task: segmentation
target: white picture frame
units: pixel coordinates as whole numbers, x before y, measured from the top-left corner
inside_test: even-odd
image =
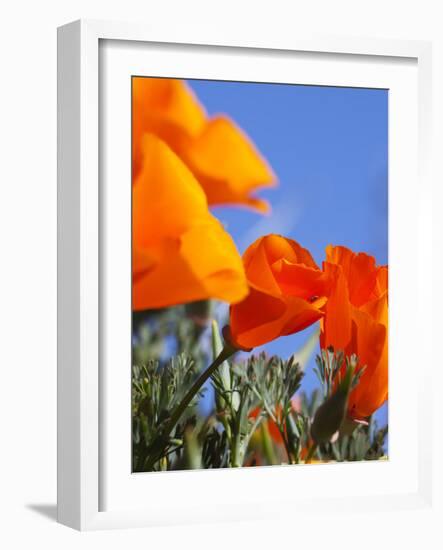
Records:
[[[421,266],[432,261],[430,217],[432,183],[429,171],[431,132],[431,47],[429,43],[318,36],[276,37],[235,37],[220,33],[220,37],[187,36],[185,30],[170,37],[160,29],[116,22],[78,21],[59,28],[58,41],[58,137],[58,451],[58,518],[61,523],[82,530],[239,519],[257,519],[272,516],[266,504],[268,498],[280,518],[284,513],[275,503],[285,502],[302,513],[324,513],[333,505],[338,513],[344,513],[357,505],[366,511],[394,511],[406,508],[432,511],[432,445],[429,394],[424,392],[432,383],[432,361],[422,361],[422,378],[405,383],[411,405],[412,425],[417,427],[413,459],[398,479],[381,494],[379,490],[354,491],[360,474],[351,464],[347,482],[324,466],[302,468],[304,474],[297,474],[299,486],[320,476],[323,483],[333,475],[337,484],[327,485],[329,493],[315,490],[310,498],[279,493],[274,487],[293,481],[296,469],[281,467],[209,472],[190,472],[159,475],[125,473],[120,480],[121,468],[125,468],[125,455],[119,468],[106,462],[106,453],[119,454],[115,441],[109,445],[106,427],[109,399],[117,399],[121,380],[115,379],[103,389],[100,341],[103,324],[103,301],[107,300],[108,283],[102,287],[103,249],[103,233],[110,229],[99,221],[106,193],[100,185],[101,139],[99,120],[101,109],[100,82],[103,59],[114,67],[109,78],[132,72],[125,53],[117,47],[117,54],[102,54],[100,48],[107,41],[130,48],[140,43],[156,45],[156,51],[170,45],[183,50],[183,61],[191,55],[189,44],[207,57],[195,69],[195,76],[209,77],[201,69],[216,52],[228,52],[231,59],[242,56],[272,53],[273,59],[286,58],[292,53],[323,57],[326,64],[337,58],[343,60],[349,75],[349,85],[358,85],[350,73],[351,66],[362,62],[373,76],[368,78],[367,86],[376,81],[377,61],[384,60],[393,67],[402,62],[414,64],[415,77],[402,80],[402,86],[410,86],[409,93],[398,93],[399,102],[403,95],[413,102],[418,121],[412,116],[405,128],[414,132],[405,146],[411,153],[403,164],[392,165],[394,182],[402,176],[415,194],[404,193],[402,207],[406,210],[414,198],[420,202],[416,221],[408,230],[413,240],[416,265],[404,282],[413,286],[413,323],[421,316],[431,316],[431,290]],[[183,498],[171,506],[166,499],[141,507],[129,486],[140,486],[139,475],[146,476],[142,483],[154,494],[169,493],[175,488],[181,496],[192,486],[196,497],[188,505]],[[250,494],[228,508],[223,501],[208,508],[206,490],[227,483],[249,485]],[[103,483],[120,485],[109,507],[103,499]],[[120,195],[108,200],[106,208],[125,203],[126,198]],[[407,220],[399,207],[393,217],[404,229]],[[396,465],[393,460],[386,471],[386,480],[395,479]],[[264,488],[260,497],[252,489],[258,479]],[[405,260],[399,232],[398,262]],[[393,78],[388,67],[380,80]],[[401,197],[401,189],[397,189],[390,202]],[[324,84],[338,84],[326,75]],[[398,398],[398,407],[405,407],[404,398]],[[369,480],[378,477],[365,470]],[[410,334],[405,323],[403,336]],[[127,158],[129,149],[121,142]],[[269,69],[262,81],[269,81]],[[398,312],[403,311],[400,295]],[[211,70],[217,74],[217,65],[212,65]],[[127,243],[123,238],[120,252]],[[430,359],[431,349],[424,352]],[[109,85],[106,75],[102,82]]]

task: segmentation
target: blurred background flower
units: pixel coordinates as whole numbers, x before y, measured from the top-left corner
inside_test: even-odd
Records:
[[[275,177],[267,163],[249,139],[230,117],[223,115],[208,116],[204,107],[184,81],[175,79],[134,77],[132,82],[133,90],[133,178],[135,179],[141,169],[143,153],[141,146],[143,133],[153,133],[165,141],[190,169],[206,193],[209,204],[214,205],[228,204],[243,205],[262,212],[268,211],[268,203],[254,195],[255,191],[262,186],[272,186],[275,182]]]
[[[153,134],[143,134],[142,141],[143,161],[133,186],[132,236],[133,240],[133,309],[140,310],[158,308],[211,298],[215,298],[231,303],[238,301],[246,296],[248,289],[241,260],[232,239],[219,222],[209,211],[205,194],[191,172],[165,143]]]

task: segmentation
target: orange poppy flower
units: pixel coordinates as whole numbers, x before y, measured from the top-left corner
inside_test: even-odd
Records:
[[[341,350],[348,356],[354,354],[358,356],[360,365],[366,367],[357,386],[350,394],[348,404],[348,414],[352,419],[360,420],[369,416],[388,399],[388,266],[377,266],[373,257],[363,253],[356,254],[347,248],[339,246],[335,247],[327,246],[324,271],[331,276],[331,292],[325,310],[320,339],[321,348],[332,346],[336,351]]]
[[[233,241],[217,219],[209,213],[206,196],[190,171],[165,143],[155,136],[147,134],[143,140],[143,165],[133,187],[133,309],[138,310],[164,307],[209,298],[217,298],[231,303],[244,299],[248,289],[241,260]]]
[[[328,290],[328,279],[319,268],[308,251],[293,240],[276,235],[268,235],[257,240],[244,252],[243,261],[250,290],[249,295],[241,302],[232,306],[230,310],[230,326],[226,337],[235,347],[247,349],[264,344],[281,336],[288,335],[304,329],[320,319]]]
[[[267,164],[254,147],[249,139],[228,117],[220,115],[209,118],[193,93],[183,81],[174,79],[135,77],[132,85],[133,109],[132,113],[133,129],[133,175],[135,180],[142,167],[143,155],[141,145],[144,133],[154,133],[167,143],[189,168],[204,190],[210,205],[237,204],[247,206],[262,212],[267,211],[269,206],[267,202],[252,195],[258,187],[274,185],[275,177]]]

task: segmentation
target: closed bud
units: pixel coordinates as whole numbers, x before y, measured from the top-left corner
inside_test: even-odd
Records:
[[[354,375],[355,367],[355,363],[349,363],[344,377],[338,386],[337,390],[329,397],[325,401],[317,410],[311,428],[311,436],[317,444],[329,442],[333,436],[340,428],[346,416],[349,392],[351,388]]]
[[[347,406],[347,394],[339,389],[330,397],[317,409],[311,428],[311,436],[316,443],[324,443],[330,441],[332,437],[339,429],[345,417]]]

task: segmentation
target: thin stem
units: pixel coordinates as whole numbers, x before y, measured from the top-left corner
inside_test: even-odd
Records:
[[[273,465],[277,463],[277,462],[272,442],[267,425],[263,423],[260,430],[261,432],[262,446],[263,452],[269,465]]]
[[[227,344],[225,344],[224,348],[209,367],[199,376],[183,399],[172,414],[167,424],[160,434],[161,439],[167,439],[185,411],[197,393],[203,385],[222,363],[234,354],[238,350]],[[158,453],[154,453],[146,462],[143,469],[149,471],[160,457]]]
[[[246,439],[244,444],[246,450],[248,446],[252,436],[257,429],[260,425],[263,420],[263,416],[262,415],[258,415],[254,422]]]
[[[172,415],[167,425],[163,434],[164,436],[168,436],[177,423],[183,413],[203,385],[221,364],[235,353],[236,350],[229,346],[225,346],[213,363],[200,375],[176,409]]]
[[[247,449],[242,447],[241,436],[241,420],[243,416],[245,407],[247,405],[245,397],[245,389],[242,390],[240,397],[240,407],[236,415],[234,425],[234,437],[232,443],[231,463],[231,467],[241,467],[243,464],[244,451]]]
[[[317,443],[313,442],[310,447],[305,462],[307,464],[311,463],[311,461],[315,452],[317,448]]]
[[[284,444],[285,449],[288,459],[289,464],[293,464],[294,461],[292,455],[286,436],[284,428],[278,423],[276,423],[278,429]]]
[[[231,467],[240,467],[242,466],[240,456],[240,433],[239,428],[240,427],[236,426],[236,432],[232,442],[231,461]]]
[[[284,430],[280,423],[265,400],[264,400],[253,386],[251,388],[258,398],[262,400],[263,403],[263,407],[271,420],[275,423],[279,431],[283,441],[288,458],[289,464],[294,463],[292,458],[290,449],[286,437]]]
[[[254,386],[250,386],[250,388],[253,392],[263,404],[263,406],[266,412],[271,419],[276,423],[277,423],[276,417],[275,416],[267,403],[265,399],[263,399],[259,392],[258,392]]]

